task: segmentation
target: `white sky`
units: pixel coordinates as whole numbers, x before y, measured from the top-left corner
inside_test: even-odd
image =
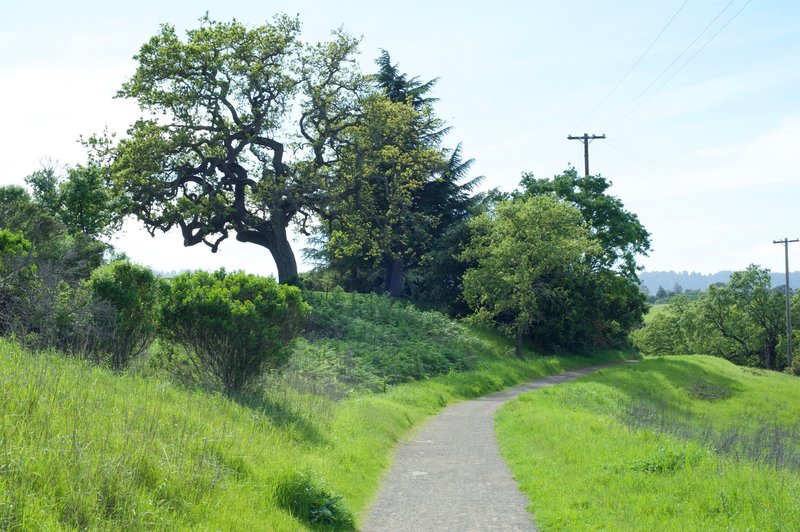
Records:
[[[565,138],[570,134],[607,134],[590,146],[591,169],[614,181],[612,190],[652,233],[654,251],[643,262],[647,269],[710,272],[756,263],[782,272],[784,251],[771,240],[800,235],[796,199],[800,199],[797,163],[800,141],[800,2],[793,0],[689,0],[650,51],[612,94],[606,98],[681,6],[685,0],[637,1],[625,0],[553,2],[380,1],[212,1],[33,1],[6,4],[0,24],[0,85],[2,166],[0,184],[20,183],[46,158],[73,165],[85,159],[77,137],[107,128],[122,133],[139,114],[134,103],[111,98],[136,67],[132,57],[163,21],[173,24],[181,31],[194,26],[206,10],[216,20],[236,19],[255,26],[279,12],[300,15],[306,40],[325,40],[330,30],[339,26],[362,38],[362,63],[370,71],[380,48],[387,49],[402,71],[426,80],[439,77],[437,113],[453,127],[447,144],[462,142],[465,156],[475,159],[473,175],[486,175],[486,186],[512,190],[525,170],[545,178],[561,172],[570,162],[583,171],[582,144]],[[215,256],[204,246],[184,248],[179,234],[152,239],[133,222],[114,244],[137,261],[161,270],[228,267],[266,274],[275,270],[266,249],[227,240]],[[790,258],[800,270],[800,245],[795,245]],[[721,11],[719,17],[692,47],[688,47]]]

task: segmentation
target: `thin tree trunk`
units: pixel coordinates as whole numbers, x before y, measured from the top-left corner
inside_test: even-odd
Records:
[[[771,337],[766,340],[765,345],[765,366],[769,369],[775,369],[776,365],[777,355],[777,338]]]
[[[389,260],[386,273],[385,283],[385,287],[390,296],[394,298],[401,297],[403,293],[404,275],[404,265],[402,257],[398,257]]]
[[[515,356],[521,359],[523,356],[522,346],[523,334],[522,329],[518,328],[516,332],[515,341]]]

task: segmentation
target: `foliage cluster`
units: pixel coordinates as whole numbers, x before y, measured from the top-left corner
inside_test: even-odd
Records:
[[[743,365],[759,366],[771,369],[786,368],[785,345],[785,293],[779,290],[772,289],[769,270],[751,264],[746,270],[732,273],[730,280],[726,285],[713,285],[699,298],[693,300],[680,296],[676,297],[642,328],[631,333],[631,338],[635,346],[645,354],[688,354],[697,353],[717,355]],[[795,296],[795,306],[799,302]]]
[[[42,170],[29,179],[36,191],[33,197],[19,187],[2,187],[0,194],[0,279],[0,335],[17,337],[32,348],[55,348],[123,370],[148,349],[159,332],[162,338],[188,348],[197,367],[228,393],[237,392],[267,369],[275,369],[286,360],[286,346],[302,327],[309,308],[296,288],[278,285],[272,280],[244,274],[202,273],[182,275],[170,286],[157,279],[151,270],[114,257],[103,266],[105,245],[96,238],[111,225],[113,216],[89,225],[75,223],[78,208],[70,203],[74,190],[83,190],[88,169],[71,170],[66,180],[58,181],[50,170]]]
[[[163,338],[187,349],[198,373],[223,389],[228,394],[239,392],[265,371],[278,369],[288,359],[290,343],[302,328],[310,308],[303,300],[298,288],[286,285],[278,285],[274,280],[238,272],[230,273],[221,270],[214,273],[199,272],[183,274],[173,279],[163,305],[161,334]]]
[[[797,419],[791,414],[800,404],[800,396],[791,376],[750,370],[713,357],[678,356],[645,360],[639,363],[603,370],[576,382],[527,394],[498,411],[497,428],[502,451],[522,489],[528,494],[538,525],[545,529],[593,530],[598,529],[643,530],[661,529],[762,530],[792,529],[800,525],[800,513],[792,494],[800,485],[797,469],[799,456]]]
[[[605,194],[610,183],[598,176],[579,177],[573,168],[562,175],[549,179],[535,180],[531,174],[523,175],[522,188],[470,223],[473,233],[461,256],[469,265],[464,277],[465,300],[480,315],[485,315],[501,326],[514,332],[519,346],[522,336],[527,333],[537,342],[550,348],[581,350],[599,346],[620,346],[631,329],[640,324],[645,308],[645,300],[638,287],[635,258],[649,249],[649,235],[635,215],[625,210],[619,199]]]
[[[0,253],[0,335],[14,335],[37,347],[53,346],[68,350],[72,347],[71,337],[63,329],[62,311],[73,310],[72,294],[81,282],[104,261],[105,246],[92,235],[81,232],[78,228],[68,226],[62,217],[64,211],[54,211],[51,206],[35,199],[23,188],[11,185],[0,187],[0,223],[2,238]]]
[[[127,368],[133,359],[145,352],[157,334],[160,317],[161,296],[166,287],[158,281],[152,271],[147,268],[124,261],[115,261],[93,271],[85,286],[91,295],[92,300],[99,304],[105,303],[110,311],[106,317],[110,321],[105,328],[110,332],[92,349],[110,355],[110,364],[112,368],[121,369]],[[95,315],[95,322],[102,317]]]

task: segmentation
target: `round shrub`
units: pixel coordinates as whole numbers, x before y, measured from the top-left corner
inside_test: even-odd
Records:
[[[239,272],[231,273],[220,270],[214,273],[200,272],[182,274],[174,279],[162,311],[162,335],[167,339],[183,346],[188,350],[198,371],[224,390],[229,395],[240,391],[265,370],[277,368],[287,360],[289,354],[288,345],[300,331],[310,310],[310,306],[304,302],[299,289],[293,286],[279,285],[272,279]]]
[[[161,283],[150,269],[127,261],[116,261],[94,270],[86,284],[92,295],[96,325],[103,329],[98,337],[98,348],[109,354],[111,367],[121,369],[127,367],[130,362],[149,347],[156,335],[159,317],[158,311],[161,292]]]

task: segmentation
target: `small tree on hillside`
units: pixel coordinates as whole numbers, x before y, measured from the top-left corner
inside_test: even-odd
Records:
[[[515,337],[515,350],[518,357],[522,357],[522,339],[541,318],[541,307],[544,300],[551,304],[566,297],[564,287],[548,282],[553,278],[582,268],[590,257],[600,252],[600,248],[592,238],[580,213],[575,207],[546,195],[539,195],[517,200],[498,203],[494,212],[477,217],[471,224],[474,232],[473,238],[463,255],[464,260],[476,261],[477,266],[466,271],[463,281],[465,299],[472,309],[493,319]]]

